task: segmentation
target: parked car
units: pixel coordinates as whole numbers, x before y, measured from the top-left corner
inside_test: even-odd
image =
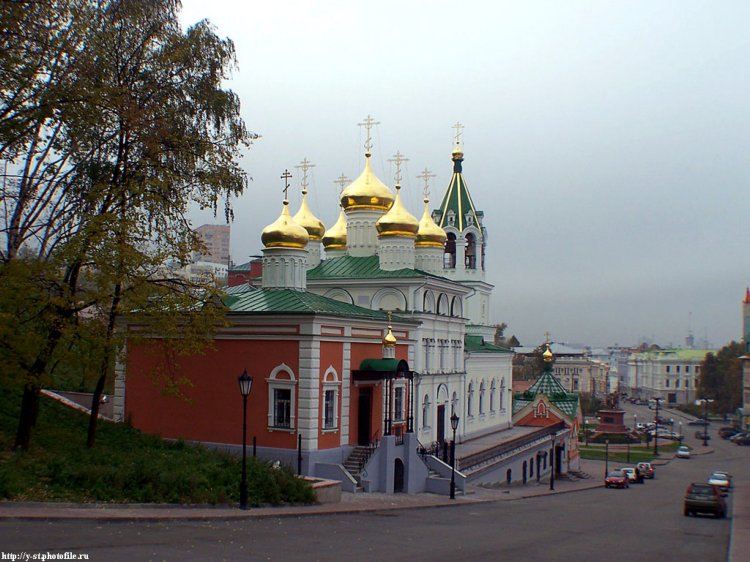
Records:
[[[750,436],[750,433],[746,432],[740,432],[730,437],[729,440],[733,442],[737,442],[739,440],[747,437]]]
[[[637,483],[638,481],[638,477],[637,477],[635,469],[632,467],[626,467],[619,469],[621,470],[623,474],[625,474],[628,479],[629,484],[630,483]],[[641,481],[642,483],[642,478]]]
[[[718,487],[707,483],[691,483],[687,489],[684,501],[684,515],[688,516],[703,512],[704,513],[712,513],[720,518],[726,517],[726,504]]]
[[[750,445],[750,434],[746,434],[732,441],[738,445]]]
[[[740,432],[737,428],[729,427],[723,427],[718,430],[718,432],[719,436],[724,439],[728,439],[734,435],[735,435]]]
[[[605,488],[611,488],[609,487],[620,488],[629,488],[629,480],[625,473],[620,469],[616,469],[608,473],[605,479]]]
[[[713,472],[710,476],[707,483],[717,486],[725,496],[730,487],[730,482],[729,478],[727,474],[723,472]]]
[[[690,450],[687,446],[683,445],[677,449],[677,450],[676,454],[677,458],[682,458],[689,459],[690,457]]]
[[[654,468],[651,463],[647,462],[641,462],[636,465],[638,469],[644,478],[653,479],[655,478],[655,472]]]
[[[710,425],[709,421],[705,419],[695,419],[697,420],[692,420],[688,422],[688,425],[693,426],[697,425],[699,426]]]

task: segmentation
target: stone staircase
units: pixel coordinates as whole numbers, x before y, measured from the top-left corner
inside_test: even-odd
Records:
[[[372,453],[370,446],[356,446],[345,461],[343,465],[346,470],[354,477],[359,486],[361,483],[361,471]]]

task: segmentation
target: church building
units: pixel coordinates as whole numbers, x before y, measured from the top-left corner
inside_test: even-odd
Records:
[[[285,196],[278,219],[264,229],[261,277],[227,288],[227,324],[216,332],[213,349],[175,365],[160,353],[158,336],[128,345],[116,373],[115,416],[146,432],[232,449],[241,446],[242,406],[236,378],[245,371],[254,378],[247,406],[248,437],[258,456],[299,467],[303,474],[340,480],[344,490],[448,493],[450,466],[446,445],[455,435],[460,458],[462,444],[506,442],[513,423],[512,351],[493,345],[494,328],[488,316],[493,285],[485,279],[487,235],[483,212],[476,209],[462,172],[464,155],[458,134],[451,156],[452,176],[437,210],[429,210],[429,171],[424,171],[424,205],[420,220],[408,211],[401,197],[401,154],[397,153],[393,191],[372,170],[371,118],[366,118],[365,165],[359,176],[341,191],[339,220],[327,230],[307,206],[307,160],[303,161],[302,202],[293,217]],[[186,382],[183,398],[164,395],[153,381],[153,372],[169,370]],[[498,463],[514,461],[507,448]],[[459,473],[459,489],[470,479]]]

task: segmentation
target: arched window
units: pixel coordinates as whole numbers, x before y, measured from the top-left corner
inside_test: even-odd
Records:
[[[295,392],[296,378],[291,368],[283,363],[272,370],[269,377],[266,381],[268,384],[268,426],[277,429],[282,429],[293,430],[295,426],[296,400]]]
[[[473,396],[474,390],[473,383],[470,382],[468,387],[467,406],[467,416],[473,416]]]
[[[425,429],[430,427],[430,416],[431,418],[430,410],[430,406],[429,397],[426,393],[423,400],[422,409],[422,428]]]
[[[489,403],[490,405],[490,412],[495,412],[496,408],[496,399],[495,401],[496,393],[496,384],[494,378],[491,383]]]
[[[447,238],[445,243],[444,258],[444,269],[454,269],[456,266],[456,235],[453,233],[448,233]]]
[[[331,365],[326,371],[323,377],[323,391],[324,395],[323,406],[323,429],[326,430],[336,429],[338,427],[339,395],[339,390],[340,384],[337,373]]]
[[[476,242],[474,234],[468,232],[465,237],[466,242],[465,261],[465,265],[466,269],[476,269]]]
[[[482,415],[485,413],[485,385],[484,381],[481,381],[480,385],[479,396],[479,414]]]
[[[534,474],[534,457],[531,457],[528,462],[529,462],[530,478],[533,478]]]
[[[499,409],[504,411],[505,407],[505,398],[504,398],[506,391],[505,384],[505,380],[504,377],[501,381],[500,389],[499,394]]]

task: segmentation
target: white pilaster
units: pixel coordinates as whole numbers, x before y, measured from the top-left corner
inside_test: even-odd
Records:
[[[310,339],[300,341],[299,356],[299,377],[298,388],[299,392],[297,405],[298,415],[298,431],[302,438],[302,445],[303,451],[317,450],[318,446],[320,391],[320,338],[315,336]]]

